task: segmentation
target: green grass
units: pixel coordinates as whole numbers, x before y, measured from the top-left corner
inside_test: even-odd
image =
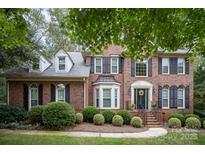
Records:
[[[83,144],[92,145],[96,144],[99,145],[114,145],[125,144],[129,145],[142,144],[149,144],[147,145],[157,144],[205,144],[205,134],[199,133],[173,133],[169,132],[166,136],[153,138],[142,139],[127,139],[101,138],[102,137],[94,138],[85,138],[71,137],[55,135],[32,135],[12,134],[5,134],[1,133],[0,136],[0,144],[3,145],[46,145],[51,144],[60,145],[64,144],[75,145]]]

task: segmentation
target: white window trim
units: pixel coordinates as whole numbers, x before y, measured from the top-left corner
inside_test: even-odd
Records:
[[[59,101],[58,98],[58,85],[62,85],[60,84],[56,85],[56,89],[55,87],[56,91],[56,102]],[[64,100],[63,98],[64,101],[62,102],[65,102],[65,85],[63,85],[64,87]]]
[[[137,77],[148,77],[148,60],[145,60],[142,62],[139,61],[135,62],[135,74],[136,74],[136,64],[139,63],[146,63],[146,76],[139,76],[135,75],[136,78]]]
[[[178,107],[178,103],[177,103],[177,109],[185,109],[185,88],[184,87],[182,88],[181,89],[183,89],[183,107]],[[177,94],[177,101],[178,101],[178,94]],[[178,93],[178,89],[180,89],[180,88],[177,89],[177,93]]]
[[[64,56],[59,56],[57,57],[58,59],[58,72],[65,72],[66,70],[66,57]],[[59,60],[60,62],[59,58],[64,58],[65,59],[65,63],[64,61],[65,68],[62,70],[60,70],[59,65],[60,67],[60,63]]]
[[[166,87],[162,88],[162,109],[169,109],[170,107],[169,105],[170,101],[169,103],[170,98],[169,93],[169,88],[164,88]],[[163,89],[167,89],[168,93],[168,106],[167,107],[163,107]]]
[[[94,60],[94,73],[97,74],[102,74],[103,70],[103,62],[102,57],[98,56],[100,57],[95,57]],[[100,58],[101,60],[101,72],[96,72],[96,58]]]
[[[169,58],[162,58],[162,69],[161,67],[162,71],[162,74],[170,74],[170,62]],[[163,59],[168,59],[168,73],[164,73],[163,70]]]
[[[95,87],[94,90],[94,104],[96,108],[96,89],[99,89],[99,105],[98,109],[120,109],[120,86],[116,85],[99,85]],[[103,107],[103,89],[108,89],[110,88],[111,90],[111,107]],[[117,100],[118,100],[117,107],[115,107],[115,100],[114,89],[118,89],[117,92],[118,92],[117,95],[118,93]]]
[[[32,106],[31,105],[31,90],[35,88],[30,87],[33,85],[36,85],[34,84],[33,84],[29,86],[29,103],[28,110],[30,110]],[[37,105],[39,105],[39,93],[38,84],[36,90],[37,88]]]
[[[185,59],[183,58],[178,58],[177,61],[177,74],[182,75],[186,74],[185,73]],[[183,60],[184,61],[183,66],[183,73],[179,73],[178,70],[178,68],[179,60]]]
[[[110,65],[111,69],[110,67],[111,73],[112,74],[118,74],[119,72],[119,57],[117,56],[112,56],[111,59],[111,64]],[[112,68],[112,64],[113,58],[116,58],[117,60],[117,72],[113,72]]]

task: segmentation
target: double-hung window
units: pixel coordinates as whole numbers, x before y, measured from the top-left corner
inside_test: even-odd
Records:
[[[162,74],[169,74],[169,58],[162,58]]]
[[[141,77],[146,76],[148,75],[148,62],[146,61],[142,61],[144,62],[136,62],[136,68],[135,66],[136,72],[136,76],[143,76]]]
[[[184,88],[180,88],[182,87],[178,88],[177,93],[177,107],[180,108],[184,108],[185,104],[184,106]]]
[[[162,90],[162,108],[169,108],[169,89],[166,87],[165,86]]]
[[[31,69],[35,70],[39,70],[40,69],[39,60],[40,59],[35,59],[33,63],[33,68]]]
[[[65,57],[59,57],[59,70],[65,70]]]
[[[95,73],[102,73],[102,58],[100,57],[96,57],[95,60]]]
[[[59,84],[58,86],[57,84],[56,93],[56,101],[60,101],[65,102],[65,86],[63,84]]]
[[[116,74],[118,73],[118,70],[119,66],[118,68],[119,62],[119,58],[117,57],[112,57],[111,60],[111,73]]]
[[[178,58],[178,65],[177,66],[178,74],[184,74],[185,72],[185,59],[183,58]]]
[[[103,88],[103,107],[106,108],[110,108],[111,106],[111,88]]]
[[[116,87],[114,90],[114,97],[115,107],[117,107],[118,103],[118,89]]]
[[[32,84],[34,85],[31,85],[30,91],[30,95],[31,99],[30,97],[30,104],[31,102],[30,107],[32,107],[38,105],[38,86],[36,84]]]

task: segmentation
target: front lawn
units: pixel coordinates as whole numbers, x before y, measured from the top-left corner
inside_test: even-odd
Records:
[[[141,139],[124,139],[104,138],[99,137],[97,138],[87,138],[89,137],[83,138],[62,136],[54,135],[32,135],[12,134],[5,134],[1,133],[0,136],[0,144],[3,145],[9,145],[7,144],[16,145],[20,145],[18,144],[26,145],[30,144],[37,145],[58,144],[57,145],[65,144],[69,144],[74,145],[81,144],[94,145],[92,144],[103,145],[109,145],[117,144],[115,145],[124,144],[130,145],[141,144],[146,144],[150,145],[151,144],[177,144],[175,145],[184,144],[205,144],[205,134],[203,133],[179,133],[169,132],[166,136],[153,138]]]

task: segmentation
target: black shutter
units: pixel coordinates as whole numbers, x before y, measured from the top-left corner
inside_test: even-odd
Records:
[[[152,59],[151,57],[148,61],[148,76],[151,77],[152,77]]]
[[[158,59],[158,74],[162,74],[162,58],[160,56]]]
[[[161,109],[162,107],[162,87],[160,86],[158,86],[158,108]]]
[[[177,108],[178,104],[177,103],[177,90],[178,92],[177,86],[173,86],[174,88],[174,105],[173,103],[174,106],[172,107]]]
[[[90,57],[92,58],[89,60],[91,60],[90,65],[91,63],[90,68],[91,66],[90,70],[90,73],[94,73],[94,57]]]
[[[28,87],[25,83],[23,86],[23,91],[24,105],[24,109],[28,111],[29,100],[28,95],[29,97],[28,91]]]
[[[69,103],[70,103],[70,85],[68,83],[65,88],[65,101]]]
[[[43,105],[43,85],[41,83],[38,88],[38,93],[39,105]]]
[[[131,62],[131,76],[134,77],[135,77],[135,70],[136,72],[135,67],[135,61],[132,57]]]
[[[177,74],[177,60],[179,59],[175,58],[171,58],[169,59],[170,61],[170,74]]]
[[[54,89],[56,89],[54,84],[51,84],[51,102],[55,102],[56,92],[56,90]]]
[[[107,57],[102,57],[102,61],[103,65],[102,63],[103,67],[103,73],[107,73],[107,63],[106,65],[107,61]]]
[[[106,73],[110,73],[111,69],[110,71],[111,63],[111,58],[110,57],[106,57],[106,64],[107,66]]]
[[[124,61],[123,57],[119,57],[119,73],[123,73],[123,67]]]
[[[189,109],[189,87],[188,85],[185,89],[185,108]]]
[[[185,58],[185,73],[188,74],[189,74],[189,59],[187,58]]]
[[[170,108],[174,108],[174,86],[171,86],[170,89],[170,95],[169,98],[170,96],[169,104]]]

